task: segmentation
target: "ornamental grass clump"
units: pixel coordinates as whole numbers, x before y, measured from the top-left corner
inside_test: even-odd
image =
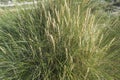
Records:
[[[117,54],[118,56],[118,52],[113,52],[112,49],[112,45],[116,46],[115,43],[116,39],[115,35],[111,36],[106,24],[104,25],[106,26],[100,26],[97,22],[95,18],[95,15],[91,14],[91,1],[87,0],[82,0],[78,3],[77,0],[71,1],[73,0],[67,0],[65,1],[55,1],[41,2],[36,5],[32,6],[35,8],[27,9],[16,9],[16,13],[10,13],[9,12],[10,16],[6,15],[2,16],[0,20],[0,67],[1,71],[0,75],[0,79],[5,80],[117,80],[119,79],[118,59]],[[118,45],[117,45],[118,49],[120,46]],[[108,31],[108,33],[105,32]],[[117,50],[116,48],[115,51]],[[115,65],[114,64],[115,61]]]

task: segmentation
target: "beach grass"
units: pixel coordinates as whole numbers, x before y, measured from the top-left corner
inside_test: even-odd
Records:
[[[120,53],[120,28],[119,24],[120,20],[115,18],[109,18],[102,17],[92,13],[91,9],[94,4],[89,0],[81,0],[79,3],[79,0],[69,0],[53,1],[49,0],[46,4],[45,2],[41,2],[33,6],[33,9],[16,9],[16,11],[0,16],[0,73],[0,79],[5,80],[120,80],[120,70]]]

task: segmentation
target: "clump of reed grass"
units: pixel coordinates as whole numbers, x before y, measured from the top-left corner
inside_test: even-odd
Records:
[[[11,80],[104,80],[118,80],[119,78],[119,65],[117,61],[119,61],[118,57],[116,56],[119,56],[118,52],[117,52],[120,47],[119,45],[117,45],[118,49],[112,47],[116,46],[114,42],[118,42],[114,34],[112,37],[110,34],[111,31],[108,28],[106,24],[104,25],[106,26],[100,26],[97,22],[95,18],[95,15],[91,14],[90,1],[83,0],[79,3],[81,4],[76,4],[76,0],[75,1],[69,0],[65,0],[67,1],[56,1],[52,2],[50,1],[46,3],[38,3],[37,7],[36,4],[33,9],[25,9],[16,11],[16,13],[9,16],[9,19],[5,16],[1,18],[0,29],[0,64],[0,68],[2,73],[0,75],[0,79]],[[3,23],[5,19],[6,23]]]

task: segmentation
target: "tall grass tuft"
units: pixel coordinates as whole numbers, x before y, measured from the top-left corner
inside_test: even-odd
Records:
[[[99,22],[96,18],[96,16],[91,13],[91,1],[87,0],[65,0],[54,1],[54,2],[49,0],[48,2],[41,2],[33,6],[33,9],[16,9],[15,13],[10,13],[2,16],[0,20],[0,67],[1,71],[0,75],[0,79],[5,80],[120,80],[119,67],[120,67],[119,60],[120,45],[117,45],[120,43],[119,38],[120,34],[119,33],[119,29],[120,29],[119,25],[116,25],[111,22],[115,27],[109,26],[106,22],[104,26],[103,23],[97,23]]]

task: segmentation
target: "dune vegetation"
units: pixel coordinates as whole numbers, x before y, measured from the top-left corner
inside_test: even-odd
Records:
[[[97,13],[100,11],[93,11],[94,6],[96,6],[94,1],[88,0],[60,0],[52,1],[50,0],[46,2],[40,2],[36,5],[29,9],[23,8],[16,8],[15,12],[9,11],[6,14],[0,15],[0,80],[120,80],[120,16],[115,17],[113,16],[108,16],[106,12],[106,14]]]

